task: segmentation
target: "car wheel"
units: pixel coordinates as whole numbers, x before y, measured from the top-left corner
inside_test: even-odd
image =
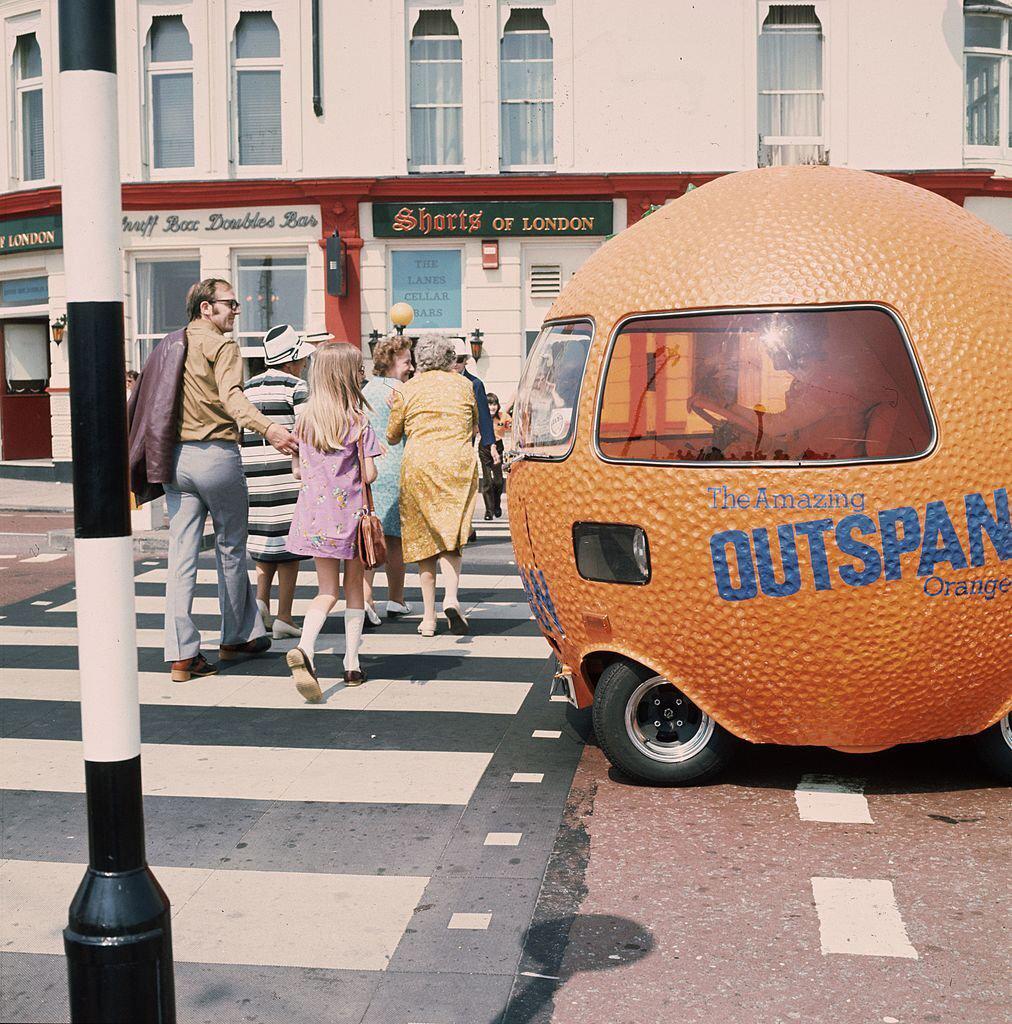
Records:
[[[663,677],[625,662],[616,662],[604,669],[595,691],[593,707],[593,721],[598,742],[611,763],[625,774],[639,781],[655,784],[682,785],[697,783],[715,774],[728,763],[740,741],[724,729]]]
[[[1012,784],[1012,712],[986,730],[971,738],[981,759],[1002,781]]]

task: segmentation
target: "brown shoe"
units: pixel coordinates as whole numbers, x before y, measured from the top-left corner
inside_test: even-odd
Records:
[[[255,656],[268,651],[271,647],[271,638],[265,635],[241,644],[231,645],[219,645],[219,655],[221,660],[232,660],[246,656]]]
[[[357,670],[352,671],[345,671],[343,677],[344,683],[349,687],[362,685],[367,679],[366,675],[363,671]]]
[[[290,669],[298,691],[308,702],[320,702],[323,696],[316,672],[312,662],[308,655],[301,648],[297,647],[288,652],[286,656],[286,663]]]
[[[171,680],[175,682],[187,682],[194,676],[201,677],[217,673],[218,669],[217,665],[208,662],[204,656],[199,653],[193,657],[176,661],[171,664]]]

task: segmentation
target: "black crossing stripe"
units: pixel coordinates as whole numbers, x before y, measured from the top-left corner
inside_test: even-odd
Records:
[[[123,336],[123,302],[70,301],[67,308],[68,326],[72,340],[68,347],[69,369],[73,385],[70,392],[71,414],[74,448],[73,471],[75,534],[78,538],[122,537],[131,535],[127,475],[127,416],[124,395],[125,363]]]

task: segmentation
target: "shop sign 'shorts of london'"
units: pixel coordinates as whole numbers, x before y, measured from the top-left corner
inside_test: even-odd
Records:
[[[0,254],[62,248],[62,222],[60,216],[40,216],[0,221]]]
[[[307,235],[318,237],[321,222],[319,208],[315,206],[293,207],[231,208],[192,210],[124,211],[122,218],[122,229],[125,240],[210,239],[217,237],[231,237],[275,239],[290,236],[304,240]]]
[[[376,237],[395,238],[474,237],[495,236],[603,236],[613,233],[613,207],[610,201],[582,202],[407,203],[378,203],[373,205],[373,232]]]

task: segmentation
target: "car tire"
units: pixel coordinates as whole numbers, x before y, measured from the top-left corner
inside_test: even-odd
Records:
[[[972,737],[972,741],[979,757],[995,775],[1007,783],[1012,784],[1012,719],[1012,713],[1009,713],[985,731]]]
[[[717,773],[729,763],[741,741],[728,732],[665,679],[642,667],[621,660],[608,666],[602,673],[594,694],[593,723],[599,745],[615,767],[634,780],[655,785],[689,785],[701,782]]]

